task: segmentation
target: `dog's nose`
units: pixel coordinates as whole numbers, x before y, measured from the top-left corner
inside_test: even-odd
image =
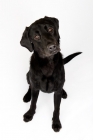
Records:
[[[48,45],[48,50],[52,52],[53,51],[57,48],[56,47],[55,45],[50,45],[49,47]]]

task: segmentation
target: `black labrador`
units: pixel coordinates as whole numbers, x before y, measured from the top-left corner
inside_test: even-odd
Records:
[[[53,121],[52,126],[53,130],[57,132],[61,129],[61,123],[59,118],[60,108],[61,98],[65,98],[68,96],[63,88],[65,80],[65,76],[64,65],[65,64],[71,60],[73,58],[81,53],[82,52],[75,53],[63,59],[62,55],[60,52],[60,38],[58,30],[59,28],[59,23],[58,19],[50,17],[45,17],[36,21],[28,27],[27,26],[25,30],[23,33],[22,40],[21,38],[20,44],[25,47],[31,52],[33,51],[30,62],[30,68],[28,73],[27,74],[27,81],[29,85],[29,87],[28,91],[23,98],[24,102],[28,102],[32,99],[30,108],[24,115],[24,121],[26,122],[31,121],[35,113],[36,108],[36,104],[40,90],[46,93],[49,93],[54,92],[54,109],[52,121]]]

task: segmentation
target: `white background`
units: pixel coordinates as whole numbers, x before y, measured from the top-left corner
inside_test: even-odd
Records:
[[[59,140],[93,140],[93,0],[32,0],[1,0],[0,3],[0,66],[0,139],[3,140]],[[28,85],[26,79],[26,74],[29,68],[29,62],[31,54],[28,50],[20,46],[20,40],[23,32],[26,26],[28,26],[36,20],[45,16],[55,17],[59,19],[60,26],[59,30],[61,38],[61,51],[64,57],[70,54],[75,52],[82,51],[83,53],[75,58],[65,66],[66,76],[66,81],[64,87],[68,94],[68,98],[65,100],[62,99],[60,113],[60,119],[62,123],[62,128],[60,132],[56,133],[51,129],[52,122],[53,108],[53,93],[49,95],[45,93],[40,92],[37,104],[37,108],[36,113],[32,121],[28,123],[23,122],[23,114],[29,109],[30,103],[23,103],[22,99],[28,88]]]

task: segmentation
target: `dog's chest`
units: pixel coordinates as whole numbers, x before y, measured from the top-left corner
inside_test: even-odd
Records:
[[[62,57],[59,53],[57,57],[56,55],[55,58],[51,60],[50,59],[46,60],[47,59],[43,60],[38,58],[38,59],[33,56],[31,62],[30,73],[30,77],[31,85],[32,83],[35,88],[36,89],[40,90],[44,92],[50,93],[54,91],[57,91],[61,86],[62,88],[62,86],[64,82],[64,69],[62,61]]]
[[[50,62],[43,66],[41,70],[43,74],[44,75],[48,77],[52,75],[54,70],[54,63],[55,62],[51,61]]]
[[[56,66],[52,61],[50,64],[49,62],[46,66],[42,67],[42,75],[38,81],[37,79],[37,85],[38,85],[40,90],[44,92],[50,93],[56,90],[58,90],[59,87],[63,84],[64,80],[64,70],[61,66],[61,68]]]

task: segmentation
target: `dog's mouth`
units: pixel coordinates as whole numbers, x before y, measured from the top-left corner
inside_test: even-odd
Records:
[[[61,50],[62,49],[58,48],[57,49],[48,53],[44,54],[45,57],[49,57],[54,55],[61,51]]]
[[[59,51],[60,53],[60,49],[58,50],[56,50],[50,53],[50,55],[54,55],[58,53]]]
[[[60,49],[59,45],[55,50],[51,51],[39,49],[41,50],[37,52],[40,57],[43,58],[47,58],[53,56],[62,50]]]

